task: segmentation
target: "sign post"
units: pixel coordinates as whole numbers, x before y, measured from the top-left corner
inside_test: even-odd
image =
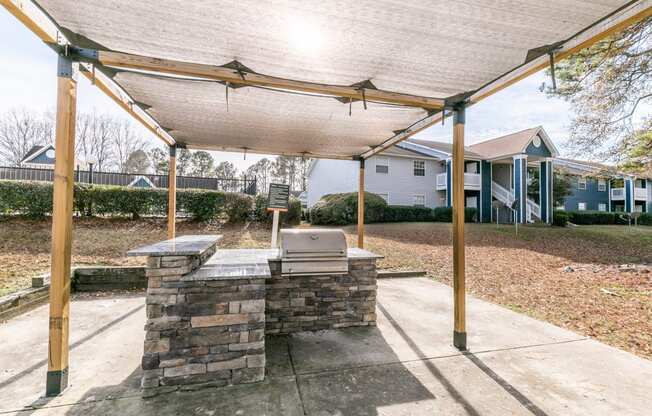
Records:
[[[278,244],[278,233],[280,212],[284,212],[288,211],[289,197],[289,185],[285,184],[278,184],[272,183],[269,188],[268,201],[268,205],[267,210],[273,212],[273,218],[271,244],[271,248],[277,248]]]

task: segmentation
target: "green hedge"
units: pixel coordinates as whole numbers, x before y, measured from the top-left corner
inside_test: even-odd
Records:
[[[139,217],[143,215],[167,215],[167,190],[163,189],[133,188],[126,187],[77,184],[74,187],[74,212],[85,215],[107,215]],[[0,214],[6,215],[11,214],[24,215],[32,217],[43,217],[52,213],[52,183],[20,181],[4,181],[0,182]],[[219,191],[199,190],[177,190],[177,210],[183,212],[198,220],[205,220],[219,216],[226,211],[225,194]]]
[[[302,212],[301,202],[296,198],[290,196],[289,203],[289,207],[287,212],[281,212],[280,217],[281,224],[298,224],[301,222]],[[272,212],[267,210],[268,200],[268,196],[260,194],[255,197],[253,215],[255,221],[272,223]]]
[[[390,222],[425,222],[429,221],[452,222],[452,207],[441,207],[433,209],[424,207],[402,206],[389,206],[380,196],[365,192],[365,223]],[[323,196],[313,207],[309,213],[309,219],[313,225],[340,225],[353,224],[357,222],[357,193],[346,193],[344,194],[331,194]],[[465,222],[476,221],[477,213],[475,208],[465,208]]]
[[[624,212],[585,211],[568,211],[567,213],[569,222],[579,225],[599,225],[622,224],[629,224],[629,214]],[[641,213],[637,221],[638,225],[652,225],[652,216],[648,213]]]
[[[640,225],[643,225],[652,226],[652,214],[648,213],[642,213],[638,219],[637,223]]]
[[[568,221],[574,224],[581,225],[606,224],[616,224],[620,218],[624,213],[607,212],[599,211],[567,211]]]
[[[555,226],[565,227],[567,225],[568,221],[568,214],[564,211],[555,210],[553,213],[553,219],[552,224]]]
[[[383,222],[402,222],[419,221],[423,222],[434,221],[434,214],[432,209],[424,207],[396,206],[387,206],[384,213],[383,218]]]

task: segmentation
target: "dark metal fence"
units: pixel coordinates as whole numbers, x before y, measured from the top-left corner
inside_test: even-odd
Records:
[[[156,188],[168,188],[168,176],[153,174],[131,174],[111,172],[100,172],[89,170],[81,170],[77,169],[74,174],[75,182],[103,185],[128,186],[137,179],[141,177],[147,178]],[[184,189],[199,189],[218,190],[228,192],[240,192],[252,195],[256,195],[256,179],[232,179],[205,177],[177,176],[177,188]],[[54,173],[52,169],[48,169],[21,167],[0,167],[0,180],[20,180],[53,182]]]

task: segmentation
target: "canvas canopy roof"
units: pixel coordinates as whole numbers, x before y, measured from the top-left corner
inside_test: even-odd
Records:
[[[347,2],[285,0],[272,3],[250,0],[236,2],[163,0],[155,2],[88,0],[36,0],[37,6],[54,24],[59,35],[75,46],[100,52],[83,55],[98,70],[109,76],[127,97],[129,108],[154,122],[157,133],[187,147],[340,158],[368,157],[441,120],[441,108],[466,98],[472,103],[549,64],[548,51],[561,58],[650,13],[650,1],[601,0],[506,1],[478,0],[463,1],[393,1],[363,0]]]

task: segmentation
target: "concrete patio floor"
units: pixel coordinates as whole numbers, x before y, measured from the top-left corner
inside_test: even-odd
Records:
[[[422,278],[379,280],[377,328],[305,333],[267,339],[268,373],[265,381],[258,384],[168,394],[145,400],[140,397],[139,382],[145,318],[143,296],[84,298],[73,300],[71,318],[70,387],[62,396],[43,399],[47,352],[47,306],[42,307],[0,325],[0,414],[41,415],[281,415],[594,415],[602,414],[649,415],[652,383],[652,362],[557,327],[473,298],[468,298],[469,353],[461,354],[451,345],[452,295],[450,287]]]

